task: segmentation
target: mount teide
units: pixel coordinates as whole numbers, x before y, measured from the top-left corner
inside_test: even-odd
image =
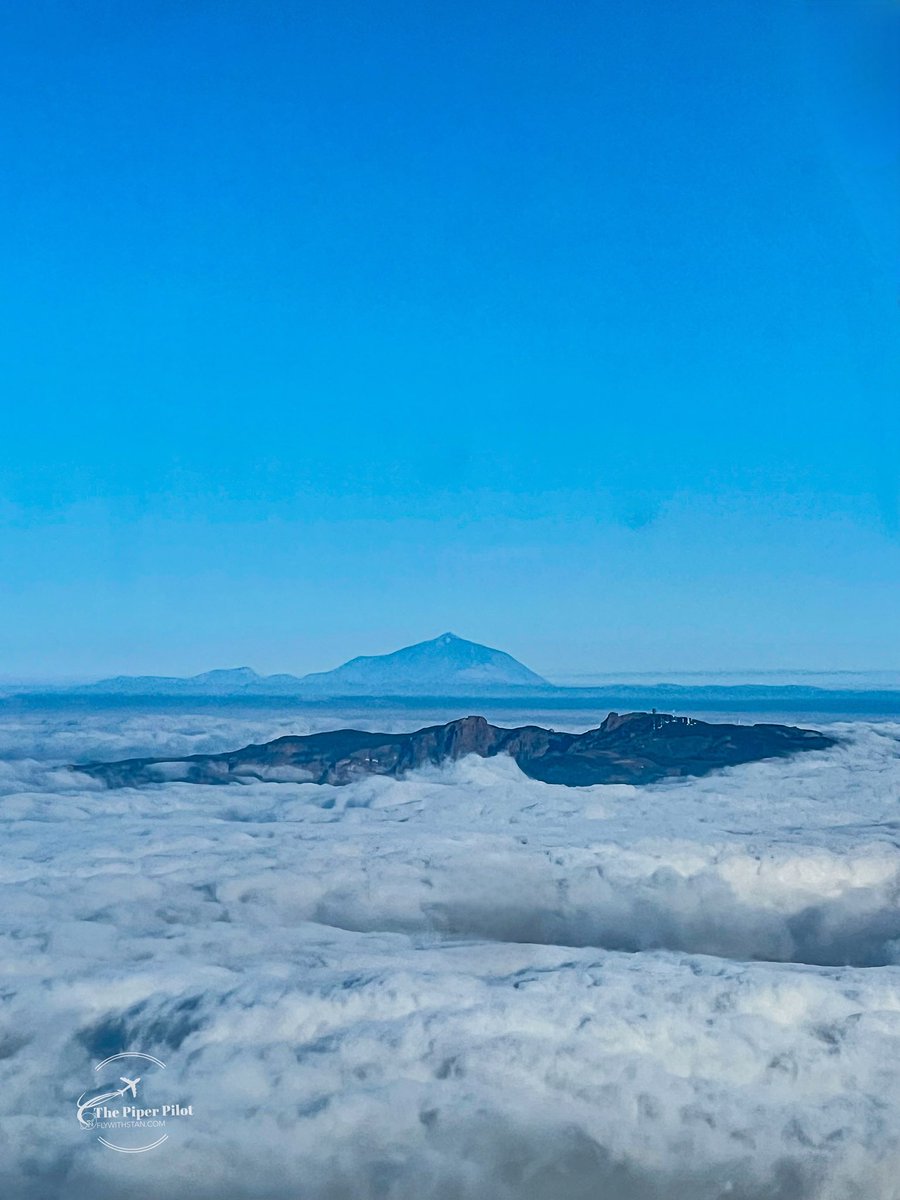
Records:
[[[476,643],[449,633],[384,655],[356,657],[330,671],[298,676],[287,674],[261,676],[248,667],[211,671],[188,678],[153,676],[121,676],[72,689],[80,694],[119,696],[244,696],[279,695],[311,698],[397,696],[453,696],[527,692],[534,694],[556,690],[549,682],[505,652]]]
[[[330,671],[297,676],[290,674],[261,675],[248,667],[212,670],[190,677],[120,676],[85,685],[0,687],[0,701],[34,703],[42,698],[58,703],[68,697],[81,697],[85,703],[136,704],[146,701],[167,705],[180,702],[269,702],[281,700],[318,706],[350,700],[378,708],[394,699],[402,706],[444,700],[475,705],[482,700],[519,710],[533,702],[559,709],[625,710],[658,708],[662,711],[782,713],[900,713],[900,688],[879,691],[776,683],[685,684],[657,681],[618,683],[611,679],[591,686],[561,686],[550,682],[507,653],[448,633],[387,654],[356,657]]]
[[[518,688],[543,689],[553,687],[547,681],[505,652],[474,643],[448,632],[434,639],[416,644],[385,655],[357,657],[331,671],[303,676],[304,690],[329,695],[421,695],[470,694],[500,689]]]

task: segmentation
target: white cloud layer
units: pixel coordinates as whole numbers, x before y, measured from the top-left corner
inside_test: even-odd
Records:
[[[0,932],[0,1194],[22,1200],[188,1195],[204,1200],[713,1200],[896,1200],[900,1153],[900,724],[839,725],[846,741],[835,750],[652,787],[557,788],[524,778],[510,760],[468,760],[400,782],[373,777],[341,789],[283,782],[206,788],[177,782],[114,792],[64,768],[72,760],[217,750],[313,727],[284,713],[231,716],[84,713],[7,715],[0,724]],[[110,1153],[77,1127],[73,1108],[98,1059],[120,1049],[142,1049],[167,1061],[170,1084],[196,1111],[159,1150],[139,1156]]]

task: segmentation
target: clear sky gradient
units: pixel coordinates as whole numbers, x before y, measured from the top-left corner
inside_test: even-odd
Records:
[[[855,0],[628,0],[437,0],[49,2],[14,0],[0,11],[3,165],[0,181],[2,424],[0,431],[0,676],[64,677],[130,672],[186,673],[245,662],[263,671],[319,669],[450,630],[507,649],[543,673],[720,668],[900,668],[898,332],[900,328],[900,113],[896,99],[900,6]]]

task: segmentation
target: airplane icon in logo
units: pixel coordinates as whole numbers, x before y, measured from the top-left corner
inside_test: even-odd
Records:
[[[77,1102],[77,1117],[80,1124],[85,1128],[92,1128],[97,1117],[90,1119],[85,1119],[84,1114],[87,1110],[96,1109],[112,1100],[122,1097],[130,1091],[132,1098],[136,1099],[137,1091],[137,1085],[142,1081],[140,1076],[133,1079],[126,1077],[120,1077],[120,1081],[125,1085],[123,1088],[109,1091],[86,1100],[84,1092]]]

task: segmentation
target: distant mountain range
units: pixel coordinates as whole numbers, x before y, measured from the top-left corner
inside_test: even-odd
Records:
[[[282,697],[312,703],[351,699],[372,703],[395,699],[401,704],[420,699],[508,699],[517,703],[535,699],[550,708],[574,708],[580,705],[691,710],[796,712],[809,711],[900,713],[900,686],[879,681],[867,687],[850,673],[847,685],[817,686],[802,682],[716,683],[704,680],[669,683],[655,680],[620,682],[610,679],[570,687],[553,684],[505,652],[448,633],[383,655],[356,657],[330,671],[297,676],[290,674],[261,675],[248,667],[213,670],[189,677],[149,676],[119,676],[76,686],[6,685],[0,695],[19,698],[51,696],[117,701],[192,699],[227,700]]]
[[[556,690],[548,681],[506,653],[447,633],[384,655],[356,657],[330,671],[298,676],[283,674],[261,676],[248,667],[213,670],[193,677],[119,676],[68,690],[78,693],[129,696],[198,696],[283,695],[312,697],[433,696],[469,695],[526,690],[532,693]]]

